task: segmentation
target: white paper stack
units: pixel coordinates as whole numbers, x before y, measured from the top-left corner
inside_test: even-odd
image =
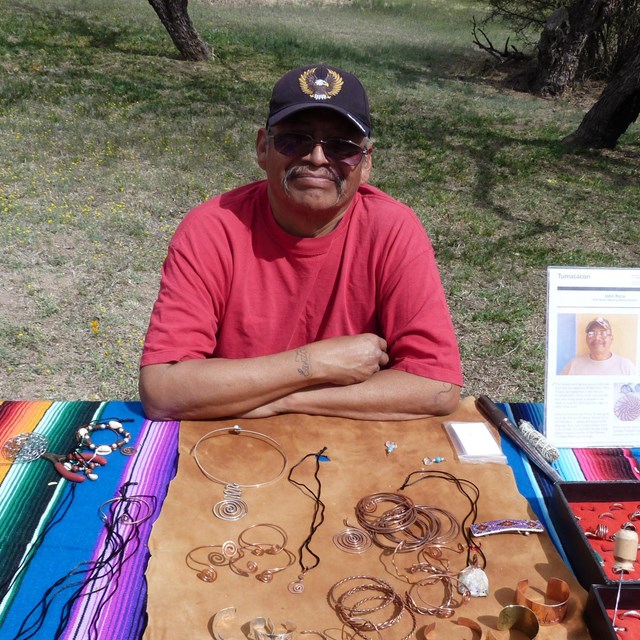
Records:
[[[443,423],[460,461],[470,463],[489,463],[507,464],[507,460],[500,447],[496,441],[488,425],[483,422],[458,422],[451,421]]]

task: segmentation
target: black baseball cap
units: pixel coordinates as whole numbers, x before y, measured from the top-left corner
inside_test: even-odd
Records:
[[[366,91],[357,77],[336,67],[322,64],[301,67],[288,72],[278,80],[274,86],[269,106],[269,114],[267,120],[267,127],[274,125],[290,115],[305,109],[322,107],[336,111],[349,119],[369,138],[371,131],[371,125],[369,107]]]

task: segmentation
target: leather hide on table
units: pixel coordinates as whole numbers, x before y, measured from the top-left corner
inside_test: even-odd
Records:
[[[355,506],[366,495],[382,492],[397,492],[409,473],[422,469],[445,471],[475,483],[480,490],[477,521],[534,517],[525,499],[519,494],[510,467],[498,464],[463,464],[458,461],[442,424],[445,420],[480,421],[473,398],[466,398],[452,416],[401,422],[378,422],[298,415],[285,415],[259,420],[220,420],[208,422],[183,422],[180,428],[180,456],[178,469],[149,542],[151,557],[146,575],[148,583],[148,623],[145,640],[212,639],[216,613],[235,607],[235,615],[224,620],[223,640],[244,640],[250,620],[269,617],[277,626],[289,620],[298,630],[330,631],[331,637],[340,637],[342,625],[326,597],[333,584],[349,576],[366,575],[384,579],[403,595],[410,585],[396,577],[391,558],[375,546],[361,554],[346,553],[335,546],[333,536],[345,528],[345,520],[356,527]],[[582,619],[586,595],[560,557],[547,534],[502,534],[479,538],[486,556],[490,595],[462,604],[451,619],[417,615],[417,637],[467,640],[478,635],[454,622],[461,616],[482,623],[497,639],[510,638],[510,631],[497,631],[497,617],[503,605],[512,604],[517,581],[529,579],[529,596],[544,603],[544,589],[551,576],[567,581],[572,589],[567,618],[561,625],[541,627],[538,639],[583,640],[590,637]],[[222,521],[212,514],[212,506],[222,498],[224,487],[203,475],[191,454],[195,443],[207,432],[235,425],[273,437],[287,453],[287,467],[280,479],[267,486],[243,489],[242,498],[248,506],[248,515],[237,521]],[[225,566],[217,568],[217,580],[207,584],[186,563],[186,555],[195,548],[237,539],[242,531],[265,522],[280,526],[288,535],[287,547],[295,554],[296,563],[266,585],[252,576],[237,575]],[[281,465],[281,457],[260,439],[224,435],[206,440],[198,447],[200,461],[210,473],[224,481],[253,485],[275,477]],[[321,499],[325,506],[325,519],[311,540],[310,547],[320,558],[320,564],[304,576],[304,593],[291,593],[287,586],[299,576],[298,550],[310,531],[315,501],[287,480],[288,470],[306,455],[325,447],[330,461],[320,463]],[[403,491],[416,503],[448,509],[460,520],[469,512],[469,503],[452,482],[430,477]],[[369,638],[403,638],[409,629],[407,615],[396,625],[383,631],[366,633]],[[315,458],[308,458],[295,472],[294,479],[314,488]],[[248,540],[277,542],[277,535],[266,536],[264,527],[255,527],[244,534]],[[445,552],[453,569],[464,569],[466,553]],[[413,554],[396,554],[399,569],[415,562]],[[444,457],[447,461],[426,467],[421,463],[424,457]],[[397,448],[387,455],[385,442],[396,442]],[[311,565],[313,557],[305,553],[304,562]],[[443,594],[433,587],[434,601]],[[267,559],[254,557],[259,564]]]

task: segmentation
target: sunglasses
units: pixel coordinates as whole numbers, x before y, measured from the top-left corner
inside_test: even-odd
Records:
[[[359,164],[363,157],[367,155],[368,150],[349,140],[338,138],[329,138],[325,140],[316,140],[311,135],[303,133],[279,133],[269,135],[273,140],[275,149],[281,154],[290,157],[303,157],[311,153],[316,145],[320,144],[326,158],[331,161],[340,163],[350,166],[355,166]]]

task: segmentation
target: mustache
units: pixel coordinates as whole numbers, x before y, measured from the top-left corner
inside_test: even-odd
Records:
[[[338,173],[331,167],[323,167],[317,170],[311,171],[304,165],[296,165],[298,166],[293,166],[286,170],[282,180],[283,187],[285,192],[289,193],[289,180],[308,175],[320,176],[328,178],[335,183],[338,193],[338,198],[341,197],[344,191],[345,178]]]

